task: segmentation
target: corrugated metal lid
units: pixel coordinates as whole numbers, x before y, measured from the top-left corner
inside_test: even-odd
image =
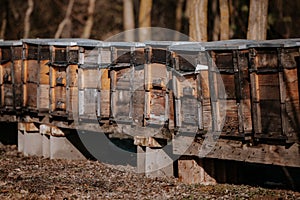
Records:
[[[146,41],[144,42],[146,46],[149,46],[159,48],[167,48],[167,47],[172,45],[176,45],[187,44],[194,43],[196,42],[186,41]]]
[[[0,46],[22,46],[22,41],[18,40],[4,40],[0,41]]]
[[[110,46],[115,47],[128,47],[126,48],[135,47],[145,47],[145,44],[140,42],[109,42]]]
[[[101,43],[101,41],[89,39],[77,38],[62,38],[58,39],[44,38],[39,38],[35,39],[23,39],[22,42],[31,44],[40,45],[46,45],[65,46],[79,46],[79,44],[83,46],[86,45],[90,45],[95,46],[99,44],[97,43]]]
[[[180,45],[182,44],[177,45],[173,45],[168,49],[175,51],[200,51],[219,50],[238,50],[247,49],[249,44],[251,44],[254,42],[251,40],[246,40],[239,39],[235,40],[227,40],[221,41],[203,42],[193,43],[193,42],[189,44],[188,43],[186,44]]]
[[[297,43],[298,40],[300,43],[300,39],[277,39],[275,40],[268,40],[254,41],[254,43],[248,45],[249,48],[283,48],[294,47],[298,46]]]

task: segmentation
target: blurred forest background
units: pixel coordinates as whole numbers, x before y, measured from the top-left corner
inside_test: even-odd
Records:
[[[290,38],[300,37],[300,0],[41,0],[0,0],[0,38],[8,40],[12,39],[31,38],[90,38],[104,40],[113,35],[128,29],[151,26],[172,29],[191,36],[194,40],[206,41],[237,38],[260,39],[267,39]]]

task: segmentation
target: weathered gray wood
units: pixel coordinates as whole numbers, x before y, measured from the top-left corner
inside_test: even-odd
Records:
[[[246,162],[277,165],[283,166],[298,167],[300,166],[300,161],[299,159],[300,155],[299,148],[299,144],[294,144],[288,147],[277,145],[260,144],[256,146],[252,146],[247,144],[243,144],[243,143],[239,141],[219,139],[214,146],[202,146],[202,143],[192,143],[187,151],[182,155],[189,155],[198,156],[201,151],[209,150],[209,153],[204,157],[209,158],[215,158],[219,159],[241,161]],[[173,149],[173,153],[180,152],[177,148],[182,148],[179,146]]]

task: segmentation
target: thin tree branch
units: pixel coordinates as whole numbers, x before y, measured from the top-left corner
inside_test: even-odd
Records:
[[[0,35],[0,39],[4,39],[7,25],[7,13],[5,10],[3,13],[3,17],[1,26]]]
[[[28,0],[28,7],[26,11],[24,22],[24,33],[23,38],[27,38],[29,37],[30,27],[31,23],[30,25],[30,18],[34,8],[34,1],[32,0]]]
[[[71,19],[70,18],[72,11],[74,3],[75,0],[69,0],[68,6],[66,12],[65,18],[63,20],[59,25],[57,30],[55,34],[55,38],[60,38],[65,26],[70,23]]]
[[[9,0],[9,6],[10,10],[12,13],[15,20],[18,20],[20,15],[19,14],[16,10],[15,5],[13,0]]]
[[[96,0],[89,0],[88,14],[88,18],[85,25],[84,30],[81,36],[83,38],[89,38],[91,34],[92,29],[94,21],[94,17],[95,5]]]

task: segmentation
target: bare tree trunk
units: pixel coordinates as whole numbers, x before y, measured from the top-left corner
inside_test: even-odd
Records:
[[[182,11],[183,7],[184,0],[177,0],[176,15],[176,31],[180,31],[181,30],[183,10]]]
[[[175,23],[176,23],[175,25],[176,31],[180,32],[181,30],[182,25],[183,9],[184,0],[177,0],[176,15],[176,19]],[[176,41],[180,39],[180,33],[176,33],[174,39]]]
[[[70,36],[71,26],[71,19],[70,19],[74,3],[75,0],[69,0],[69,2],[67,8],[65,17],[61,23],[59,25],[57,30],[55,34],[55,38],[59,38],[61,37],[64,30],[65,28],[65,35],[67,38],[69,34]]]
[[[96,0],[89,0],[88,13],[88,18],[85,24],[85,26],[83,32],[81,36],[81,38],[89,38],[91,34],[92,29],[94,21],[94,16],[95,6]]]
[[[237,13],[236,15],[236,11],[234,7],[233,2],[235,0],[229,0],[229,14],[231,17],[230,16],[230,21],[231,27],[235,27],[233,28],[231,28],[230,31],[230,36],[231,38],[234,37],[235,32],[234,32],[236,28],[235,29],[236,25],[236,18],[235,20]]]
[[[142,0],[140,1],[139,18],[139,28],[150,27],[151,27],[151,16],[152,4],[152,0]],[[141,41],[150,40],[151,38],[151,33],[149,29],[140,29],[139,34],[139,40]]]
[[[267,35],[267,25],[268,5],[268,0],[250,0],[250,4],[249,17],[248,24],[247,39],[258,40],[265,40]]]
[[[123,20],[124,30],[130,30],[135,28],[134,15],[134,10],[133,1],[131,0],[123,0]],[[134,33],[132,32],[127,32],[129,31],[125,32],[125,41],[134,41]]]
[[[189,26],[190,36],[193,40],[200,41],[207,41],[207,31],[208,19],[207,15],[208,5],[208,0],[190,0],[192,4],[191,3],[190,9]]]
[[[185,15],[188,19],[190,17],[190,13],[192,2],[191,0],[186,0],[186,7],[185,11]]]
[[[26,11],[24,22],[24,33],[23,38],[27,38],[29,37],[30,27],[31,23],[30,25],[30,18],[34,8],[34,1],[32,0],[28,0],[28,7]]]
[[[14,19],[17,20],[19,19],[20,15],[17,11],[14,3],[14,0],[9,0],[9,6],[10,10],[13,15]]]
[[[229,23],[229,4],[228,0],[219,0],[220,4],[220,31],[220,39],[223,40],[228,40],[229,38],[229,32],[230,28]]]
[[[0,39],[4,39],[6,31],[7,23],[7,14],[6,10],[2,13],[3,15],[1,26],[0,35]]]
[[[220,32],[220,17],[218,13],[218,0],[213,0],[212,3],[212,11],[214,18],[214,23],[213,27],[212,40],[215,41],[219,40]]]

